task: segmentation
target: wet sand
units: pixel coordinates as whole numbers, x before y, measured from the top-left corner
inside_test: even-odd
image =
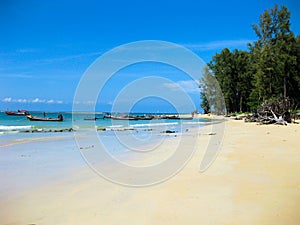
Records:
[[[48,225],[58,224],[62,225],[89,224],[138,224],[160,225],[173,224],[280,224],[298,224],[300,220],[299,208],[300,204],[300,124],[292,124],[287,126],[275,125],[261,126],[228,119],[220,151],[216,159],[206,171],[200,173],[200,164],[211,136],[211,126],[206,126],[197,131],[189,130],[188,135],[181,137],[175,135],[167,140],[167,145],[147,157],[131,159],[133,163],[153,163],[169,155],[177,145],[179,138],[185,138],[192,143],[196,139],[196,152],[184,168],[172,178],[159,184],[136,188],[117,185],[102,178],[89,168],[82,158],[72,137],[67,135],[62,138],[41,140],[0,147],[1,166],[0,179],[0,212],[1,224],[39,224]],[[187,144],[187,148],[193,147]]]

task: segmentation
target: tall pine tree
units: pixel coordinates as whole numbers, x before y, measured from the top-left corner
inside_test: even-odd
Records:
[[[296,99],[299,92],[299,88],[296,80],[299,75],[297,69],[296,42],[294,35],[290,28],[290,13],[284,5],[280,10],[277,5],[272,10],[266,10],[260,17],[259,25],[252,25],[259,39],[250,46],[250,51],[253,56],[253,62],[255,70],[254,75],[254,88],[252,96],[257,97],[256,102],[259,103],[273,98],[284,97],[284,98],[288,97],[292,99]]]
[[[219,83],[223,93],[228,112],[232,112],[247,111],[255,109],[263,102],[281,98],[288,98],[294,103],[295,107],[300,107],[300,36],[295,37],[290,27],[290,20],[291,14],[285,6],[279,8],[276,4],[272,9],[266,10],[261,15],[258,24],[252,26],[258,38],[254,43],[248,44],[249,52],[238,50],[231,51],[225,47],[221,52],[215,55],[208,65],[207,72],[211,71],[213,75]],[[202,93],[201,98],[205,100],[206,95]]]

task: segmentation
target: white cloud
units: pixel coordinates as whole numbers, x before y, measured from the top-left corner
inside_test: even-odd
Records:
[[[190,50],[198,51],[202,51],[217,50],[225,48],[234,48],[247,47],[247,43],[250,43],[254,41],[255,40],[242,39],[238,39],[240,40],[226,40],[216,41],[204,43],[186,44],[182,44],[186,47],[192,49]]]
[[[21,103],[25,103],[29,100],[25,99],[17,99],[16,102]]]
[[[63,104],[63,101],[61,100],[55,100],[51,99],[49,100],[37,98],[31,99],[16,99],[9,97],[5,97],[7,98],[2,99],[2,102],[11,103],[36,103],[53,104]]]
[[[199,89],[199,83],[198,81],[190,80],[183,80],[185,81],[180,81],[178,82],[179,86],[180,86],[185,90],[190,93],[193,93],[201,91]]]
[[[26,48],[22,49],[17,49],[16,52],[19,53],[34,53],[38,51],[38,49],[32,48]]]
[[[8,97],[10,98],[5,98],[1,101],[6,102],[12,102],[12,98]]]
[[[0,74],[1,77],[8,78],[22,78],[26,79],[33,78],[33,76],[28,74],[16,73],[13,74],[9,73],[3,73],[5,74]],[[3,70],[5,70],[4,68]]]
[[[65,61],[81,58],[88,57],[99,56],[104,53],[102,52],[88,52],[90,53],[86,53],[70,55],[54,58],[41,59],[35,61],[37,62],[40,63],[52,63],[56,62]]]
[[[173,91],[181,91],[183,90],[188,93],[199,93],[200,89],[199,90],[199,85],[198,81],[190,80],[183,80],[173,83],[165,83],[164,82],[163,87],[169,89]]]
[[[95,104],[95,102],[91,100],[88,100],[84,101],[75,101],[74,104],[79,104],[88,105]]]
[[[30,102],[35,103],[42,103],[46,102],[46,100],[38,99],[40,98],[36,98],[34,99]]]

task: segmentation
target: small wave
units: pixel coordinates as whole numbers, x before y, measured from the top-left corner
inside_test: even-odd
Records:
[[[176,122],[172,122],[174,123],[157,123],[141,124],[135,124],[129,126],[131,127],[147,127],[162,126],[166,126],[177,125],[180,123]]]
[[[32,128],[32,126],[10,126],[0,125],[0,131],[15,131],[24,130],[28,130]]]
[[[110,125],[112,126],[108,126],[108,128],[120,128],[124,126],[122,125]]]
[[[191,125],[197,125],[210,124],[210,122],[185,122],[182,124]]]

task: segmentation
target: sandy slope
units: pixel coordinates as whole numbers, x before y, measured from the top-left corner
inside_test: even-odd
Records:
[[[204,127],[199,134],[192,134],[186,137],[192,139],[197,137],[197,151],[183,170],[170,180],[156,185],[140,188],[125,187],[111,183],[99,177],[87,167],[61,181],[55,181],[33,188],[30,192],[1,202],[0,212],[1,224],[41,224],[45,225],[106,224],[154,225],[198,224],[284,224],[299,224],[300,220],[300,125],[279,126],[279,125],[261,126],[240,121],[228,120],[226,124],[226,128],[221,151],[212,165],[204,172],[199,172],[199,166],[210,137],[211,126]],[[176,136],[168,142],[168,146],[176,145]],[[165,154],[160,152],[158,158]]]

